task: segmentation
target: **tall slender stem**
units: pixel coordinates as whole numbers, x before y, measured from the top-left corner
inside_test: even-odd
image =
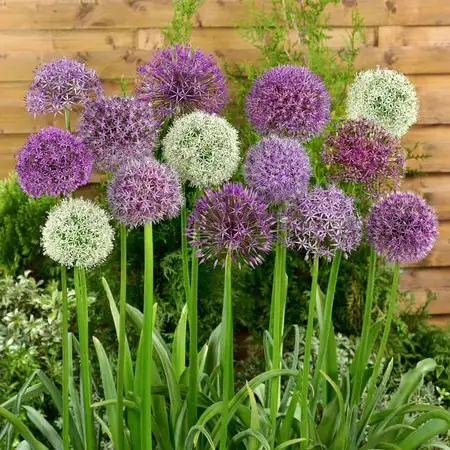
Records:
[[[188,249],[186,232],[187,222],[187,210],[186,206],[183,206],[181,212],[181,235],[182,257],[183,281],[185,293],[186,303],[189,303],[190,295],[190,285],[189,268]]]
[[[119,351],[118,358],[117,381],[117,422],[118,436],[118,450],[124,450],[124,412],[123,408],[124,394],[125,353],[125,348],[126,334],[125,330],[126,324],[126,300],[127,278],[127,230],[125,225],[121,224],[120,227],[121,262],[120,269],[120,302],[119,309],[120,313],[119,332]]]
[[[93,450],[93,426],[91,404],[91,394],[89,346],[88,311],[87,289],[86,284],[85,273],[83,268],[75,267],[75,281],[77,305],[77,319],[79,331],[80,352],[81,366],[81,377],[85,436],[85,446],[86,450]]]
[[[375,390],[381,365],[387,345],[390,333],[390,330],[397,299],[400,271],[400,267],[398,263],[395,263],[394,267],[393,278],[387,315],[386,316],[386,321],[381,341],[370,382],[367,395],[367,398],[371,398]]]
[[[65,128],[67,131],[71,131],[70,111],[68,109],[64,109],[65,124]]]
[[[142,392],[141,423],[141,440],[142,450],[152,450],[151,390],[151,378],[153,359],[153,344],[152,340],[153,328],[153,245],[152,224],[146,224],[144,227],[145,266],[144,271],[144,313],[142,337],[143,341],[143,364],[142,377],[143,381]]]
[[[229,410],[229,402],[233,395],[234,387],[233,360],[233,330],[232,307],[231,284],[231,269],[232,261],[229,253],[226,258],[225,266],[224,289],[224,296],[223,311],[221,329],[221,363],[223,376],[222,393],[222,399],[223,405],[220,450],[227,450]]]
[[[67,270],[65,266],[61,266],[61,280],[62,302],[62,354],[63,358],[62,379],[62,393],[63,397],[62,400],[63,412],[62,416],[63,424],[63,450],[69,450],[70,445],[69,428],[69,333],[69,312],[67,290]]]

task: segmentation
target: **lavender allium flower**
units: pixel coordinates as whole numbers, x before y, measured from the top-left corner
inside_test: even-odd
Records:
[[[363,118],[354,120],[346,120],[339,124],[333,132],[327,137],[322,154],[323,163],[330,165],[333,173],[332,177],[336,180],[361,183],[367,187],[370,194],[375,195],[398,188],[405,171],[405,155],[399,140],[386,131],[383,127],[368,119]]]
[[[249,149],[245,162],[244,168],[246,181],[250,187],[255,189],[261,196],[266,201],[270,203],[277,203],[284,202],[297,197],[302,194],[307,190],[311,172],[309,157],[306,151],[297,141],[287,138],[270,137],[264,139]]]
[[[434,244],[438,234],[436,213],[425,200],[415,193],[411,192],[395,192],[384,198],[373,206],[367,219],[367,235],[369,241],[379,255],[383,256],[388,262],[405,263],[412,263],[420,261],[428,255]]]
[[[330,97],[321,78],[305,67],[289,65],[282,65],[268,70],[255,80],[247,96],[246,103],[246,113],[251,124],[258,132],[264,135],[273,134],[295,138],[305,141],[321,133],[328,121],[330,113]]]
[[[134,98],[113,96],[115,97],[104,97],[87,103],[81,115],[77,128],[77,134],[93,152],[94,158],[94,167],[98,170],[104,172],[112,171],[121,163],[131,158],[151,156],[157,138],[159,122],[154,119],[146,105]]]
[[[354,206],[354,202],[352,197],[345,195],[343,191],[334,186],[326,188],[316,186],[309,192],[290,204],[282,220],[286,228],[286,246],[293,249],[306,251],[306,258],[313,256],[325,257],[330,261],[338,249],[346,255],[355,250],[359,244],[362,236],[362,225]]]
[[[68,195],[79,187],[87,183],[91,175],[93,163],[91,153],[81,141],[71,133],[55,127],[50,127],[39,130],[37,134],[32,134],[17,155],[16,169],[20,186],[31,197]]]
[[[225,105],[228,100],[225,78],[212,55],[204,55],[200,49],[194,49],[189,45],[178,44],[174,46],[157,50],[152,60],[138,68],[138,82],[136,88],[137,98],[151,104],[157,117],[161,119],[170,116],[184,114],[197,109],[212,113],[218,113]]]
[[[156,223],[164,219],[174,218],[179,214],[182,201],[181,186],[177,174],[169,167],[156,160],[149,158],[145,159],[134,159],[120,166],[116,172],[108,187],[108,201],[114,218],[119,222],[130,227],[135,227],[151,223]]]
[[[96,75],[94,70],[88,68],[82,63],[65,57],[60,59],[39,65],[34,72],[34,77],[26,96],[26,108],[29,113],[34,114],[56,113],[61,112],[65,109],[72,109],[73,105],[84,104],[93,96],[101,96],[103,91],[100,81]]]
[[[353,119],[364,117],[370,119],[380,124],[389,132],[397,137],[401,137],[408,131],[409,127],[415,123],[417,119],[419,105],[415,88],[408,78],[401,73],[391,70],[378,68],[374,70],[369,70],[358,73],[353,84],[348,87],[347,110],[348,118]]]
[[[114,231],[109,222],[110,218],[104,210],[90,201],[82,199],[64,199],[50,211],[46,222],[42,230],[42,244],[45,254],[62,265],[69,267],[76,266],[84,268],[91,268],[103,262],[113,249]]]
[[[197,255],[202,263],[207,260],[214,260],[214,267],[218,263],[224,264],[228,251],[233,261],[237,262],[240,267],[243,262],[253,267],[263,262],[263,254],[269,252],[274,235],[273,225],[275,221],[272,215],[267,212],[267,207],[258,197],[257,192],[249,188],[245,188],[239,183],[225,183],[222,187],[215,191],[207,189],[202,197],[198,199],[194,209],[188,220],[187,234],[191,245],[198,248]]]
[[[205,188],[220,184],[230,179],[237,169],[240,161],[238,133],[234,127],[225,119],[216,115],[199,111],[195,111],[176,120],[162,142],[163,156],[169,166],[176,170],[183,182],[188,181],[193,187]]]

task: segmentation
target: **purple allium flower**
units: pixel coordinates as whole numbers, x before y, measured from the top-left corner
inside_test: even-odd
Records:
[[[434,209],[429,206],[427,202],[414,192],[395,192],[382,199],[376,204],[372,208],[367,219],[367,235],[369,241],[379,255],[383,256],[388,262],[407,263],[418,262],[427,256],[431,250],[438,235],[437,226],[437,218]]]
[[[207,260],[213,260],[215,266],[219,262],[223,264],[229,251],[232,259],[239,264],[239,268],[243,262],[253,267],[263,262],[263,254],[269,252],[274,235],[273,225],[275,221],[272,215],[267,212],[267,207],[258,197],[257,192],[249,188],[245,188],[239,183],[225,183],[222,187],[215,191],[207,189],[202,197],[198,199],[194,209],[188,220],[187,234],[191,245],[198,248],[197,255],[202,263]]]
[[[65,109],[71,109],[74,105],[86,103],[92,95],[101,96],[103,92],[100,80],[97,77],[94,70],[88,68],[82,63],[65,57],[60,59],[39,65],[34,72],[34,78],[29,87],[26,97],[26,108],[29,113],[34,114],[56,113],[61,112]]]
[[[177,44],[174,46],[157,50],[152,60],[138,68],[138,80],[136,88],[137,97],[141,100],[150,103],[159,119],[171,116],[187,113],[197,109],[210,113],[218,113],[225,105],[228,100],[225,78],[212,55],[205,55],[198,49],[194,49],[189,45]]]
[[[152,116],[147,105],[134,98],[113,96],[115,97],[103,97],[87,103],[81,115],[77,128],[77,134],[93,152],[95,169],[104,172],[112,171],[121,163],[128,159],[139,157],[146,157],[151,155],[157,138],[159,123]]]
[[[182,201],[181,185],[177,173],[164,164],[156,160],[149,158],[145,159],[133,159],[120,166],[116,172],[108,187],[108,201],[113,215],[118,222],[130,227],[135,227],[151,223],[156,223],[164,219],[174,218],[179,214]]]
[[[268,70],[255,80],[247,96],[246,103],[246,113],[251,124],[258,132],[264,135],[272,134],[296,138],[304,141],[321,133],[328,121],[330,113],[330,97],[321,78],[305,67],[289,65],[282,65]]]
[[[246,180],[249,186],[257,191],[262,197],[266,201],[270,203],[277,203],[284,202],[297,197],[304,193],[308,188],[309,180],[311,176],[311,168],[308,153],[297,141],[287,138],[270,137],[264,139],[249,149],[245,162],[244,168]]]
[[[383,127],[368,119],[363,118],[355,120],[346,120],[339,124],[333,132],[327,137],[322,154],[323,163],[331,165],[333,179],[342,181],[363,183],[369,190],[370,194],[378,194],[398,188],[405,171],[405,158],[404,151],[399,140],[386,131]]]
[[[79,187],[87,183],[91,175],[93,164],[92,155],[80,139],[69,132],[55,127],[41,128],[37,134],[32,134],[17,155],[16,168],[19,183],[24,191],[31,197],[51,196],[68,195]]]
[[[290,204],[282,220],[286,228],[286,245],[290,248],[306,251],[306,258],[313,256],[326,257],[330,261],[338,249],[346,255],[356,249],[362,237],[362,225],[354,206],[353,198],[344,194],[342,190],[334,186],[326,188],[316,186],[309,192]]]

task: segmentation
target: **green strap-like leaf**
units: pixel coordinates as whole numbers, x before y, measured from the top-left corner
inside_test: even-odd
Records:
[[[48,421],[44,417],[41,413],[34,408],[29,406],[24,406],[24,408],[27,412],[27,415],[29,419],[49,442],[53,446],[54,450],[63,450],[63,443],[61,438],[58,433]]]

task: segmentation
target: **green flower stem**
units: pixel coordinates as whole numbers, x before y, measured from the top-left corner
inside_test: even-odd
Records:
[[[354,382],[352,392],[351,405],[355,405],[359,402],[362,392],[363,375],[368,361],[369,356],[366,352],[368,344],[371,321],[372,313],[375,278],[377,257],[375,250],[371,247],[367,287],[366,294],[366,298],[361,338],[358,348],[361,350],[358,353],[358,361],[357,359],[354,375]]]
[[[68,109],[64,109],[65,124],[65,128],[67,131],[71,131],[70,111]]]
[[[375,390],[380,369],[386,348],[390,333],[391,326],[397,299],[400,271],[400,267],[398,263],[395,263],[394,267],[392,287],[391,290],[388,311],[386,317],[386,321],[381,341],[370,382],[367,395],[367,398],[371,398]]]
[[[125,356],[126,326],[126,300],[127,278],[127,230],[125,226],[121,224],[120,227],[121,262],[120,269],[120,302],[119,309],[120,313],[119,332],[119,349],[117,375],[117,412],[118,446],[118,450],[124,450],[124,411],[123,407],[124,397]]]
[[[182,258],[183,280],[186,302],[188,305],[190,298],[190,284],[189,269],[188,248],[186,232],[187,222],[187,210],[186,206],[183,206],[181,212],[181,236]]]
[[[232,307],[231,284],[231,267],[232,263],[230,254],[228,252],[225,264],[224,291],[223,316],[222,314],[220,356],[223,376],[222,391],[222,401],[223,405],[220,450],[227,450],[229,411],[229,400],[233,397],[234,385],[233,362],[233,330]]]
[[[314,395],[311,402],[311,408],[312,416],[315,416],[319,395],[319,389],[322,378],[320,371],[325,369],[325,364],[327,351],[327,347],[330,335],[333,331],[332,317],[335,292],[338,276],[342,253],[340,250],[336,250],[331,266],[326,295],[325,299],[325,303],[323,323],[319,338],[319,350],[313,378],[313,389]]]
[[[152,428],[151,405],[151,383],[152,375],[153,353],[152,337],[153,329],[153,246],[152,223],[144,225],[145,268],[144,269],[144,312],[142,336],[143,365],[142,376],[143,383],[142,390],[141,421],[141,440],[142,450],[152,450]]]
[[[92,402],[91,395],[91,390],[89,356],[89,341],[88,318],[88,309],[85,273],[83,268],[75,267],[75,282],[77,306],[77,319],[79,331],[80,352],[81,366],[81,377],[84,419],[85,443],[86,450],[94,450],[93,439],[93,428],[92,411],[90,406]]]
[[[193,247],[192,253],[191,276],[190,296],[188,306],[189,328],[189,378],[188,401],[188,421],[190,429],[197,423],[197,410],[198,374],[199,370],[198,365],[198,322],[197,300],[198,286],[198,259],[196,256],[196,251]]]
[[[62,302],[62,354],[63,358],[62,379],[62,402],[63,412],[62,417],[63,423],[62,427],[63,435],[63,450],[69,450],[70,445],[69,428],[69,324],[68,326],[69,318],[69,313],[67,289],[67,270],[65,266],[61,266],[61,280]]]

